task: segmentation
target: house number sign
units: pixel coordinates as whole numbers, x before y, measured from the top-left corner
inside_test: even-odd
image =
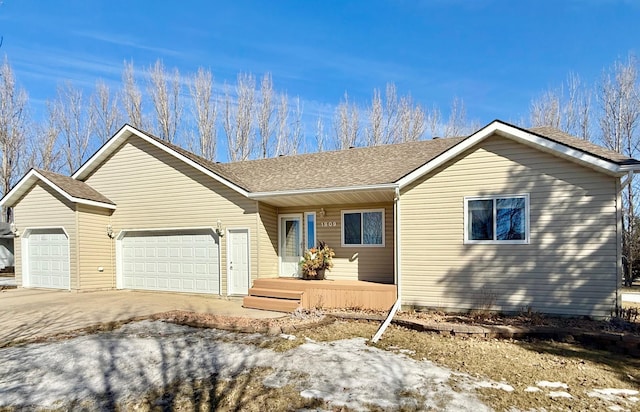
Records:
[[[323,222],[319,222],[321,227],[335,227],[337,226],[337,222],[335,221],[325,221]]]

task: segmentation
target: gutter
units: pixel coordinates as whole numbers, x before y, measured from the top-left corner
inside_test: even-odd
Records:
[[[258,200],[268,198],[283,196],[305,195],[314,194],[327,194],[344,192],[363,191],[383,191],[395,189],[397,190],[398,186],[395,182],[390,184],[366,185],[355,186],[337,187],[302,189],[266,192],[252,192],[247,195],[248,198]]]
[[[391,322],[393,318],[401,306],[401,274],[400,243],[400,209],[399,205],[400,197],[400,191],[399,187],[395,187],[394,208],[394,235],[395,241],[394,260],[395,282],[397,289],[397,298],[388,315],[371,340],[373,343],[377,343]]]

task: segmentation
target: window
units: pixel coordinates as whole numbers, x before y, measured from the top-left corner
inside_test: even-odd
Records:
[[[305,212],[306,234],[306,248],[308,249],[316,246],[316,212]]]
[[[465,198],[465,243],[501,243],[524,244],[529,243],[529,195],[521,195],[486,197],[471,197]]]
[[[342,211],[342,246],[384,246],[384,209],[377,210],[349,211]]]

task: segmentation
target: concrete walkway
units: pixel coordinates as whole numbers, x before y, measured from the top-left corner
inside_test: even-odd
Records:
[[[182,310],[228,316],[255,318],[272,318],[283,317],[282,313],[248,309],[243,308],[241,300],[228,300],[198,295],[128,291],[108,291],[79,293],[75,292],[31,289],[19,289],[1,290],[0,295],[0,347],[12,341],[29,339],[91,326],[97,324],[130,319],[136,317],[174,310]]]

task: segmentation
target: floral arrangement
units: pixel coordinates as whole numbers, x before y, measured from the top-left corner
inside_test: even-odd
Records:
[[[301,269],[302,267],[303,278],[308,279],[324,279],[324,270],[333,268],[333,258],[335,254],[334,250],[328,246],[324,241],[319,241],[318,246],[305,250],[300,263]]]

